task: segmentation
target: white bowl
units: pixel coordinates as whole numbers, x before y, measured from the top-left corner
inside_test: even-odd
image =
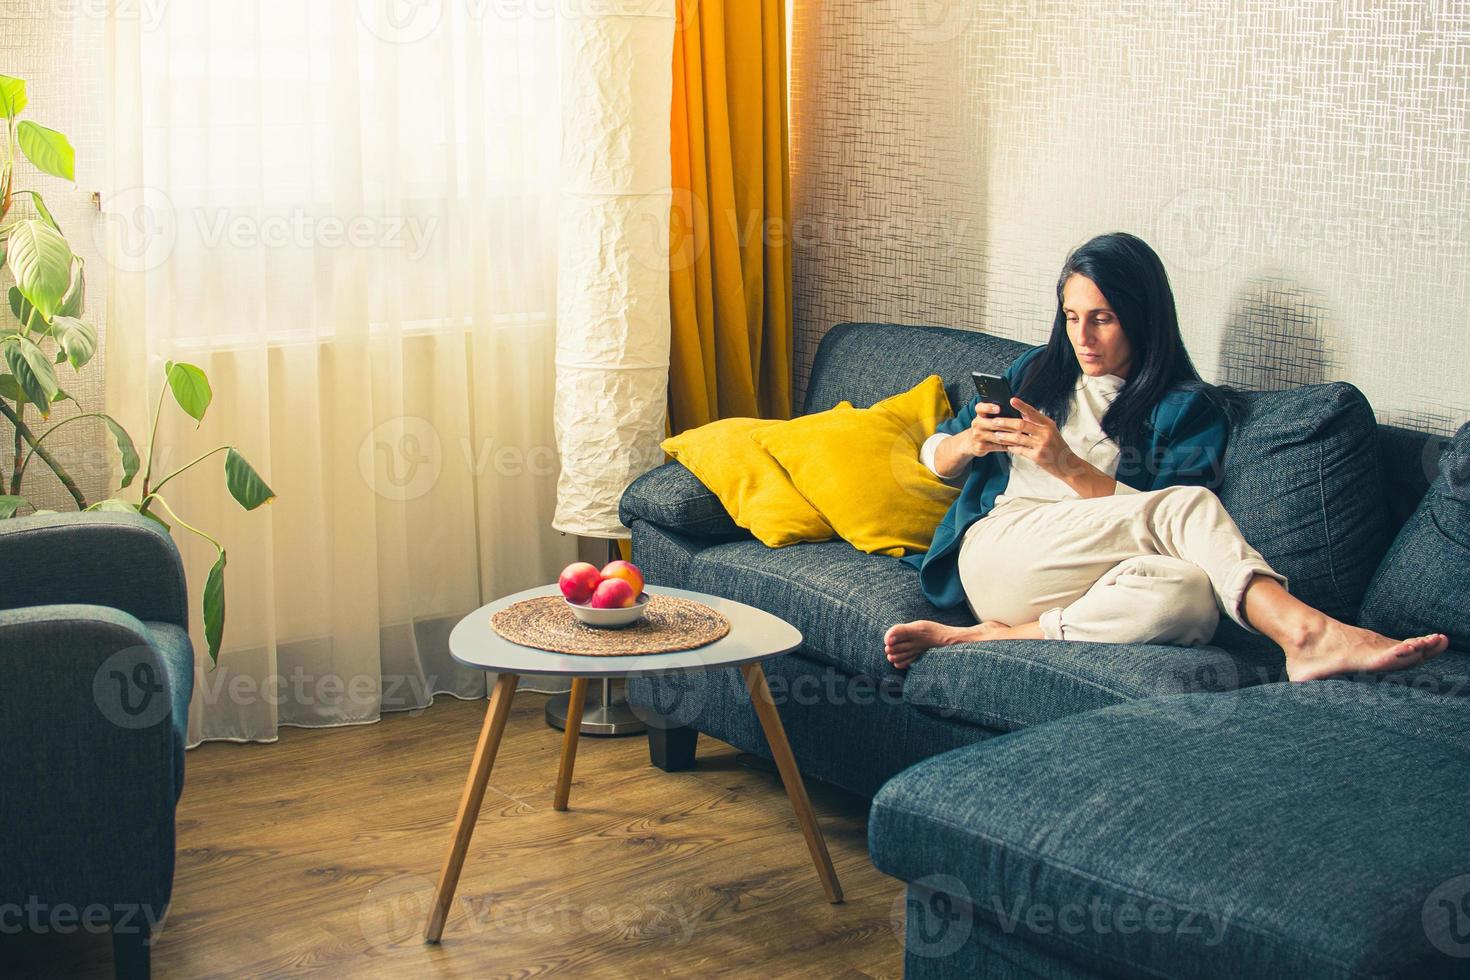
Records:
[[[637,622],[643,617],[650,599],[646,592],[641,594],[633,606],[616,608],[595,608],[588,605],[574,603],[564,597],[564,601],[578,619],[585,624],[596,627],[611,628],[625,627]]]

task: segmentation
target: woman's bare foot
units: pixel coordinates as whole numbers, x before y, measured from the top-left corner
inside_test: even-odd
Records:
[[[1303,622],[1284,645],[1288,678],[1294,682],[1320,679],[1351,673],[1392,671],[1414,666],[1442,653],[1448,647],[1448,638],[1440,633],[1395,640],[1370,630],[1346,624],[1324,615],[1319,620]]]
[[[986,640],[1010,638],[1011,627],[998,621],[987,621],[971,627],[958,627],[927,620],[921,620],[893,625],[885,634],[884,640],[886,657],[896,669],[905,669],[925,651],[934,647]]]

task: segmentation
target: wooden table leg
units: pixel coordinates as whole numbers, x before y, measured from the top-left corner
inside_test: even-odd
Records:
[[[452,842],[441,872],[425,934],[426,943],[439,943],[453,899],[464,860],[474,829],[488,781],[507,721],[518,680],[517,674],[501,673],[497,678],[460,803]]]
[[[821,831],[811,807],[802,779],[767,684],[763,666],[759,661],[740,666],[755,709],[814,863],[828,900],[833,904],[843,902],[842,892]]]
[[[554,800],[554,809],[560,811],[567,810],[570,787],[578,744],[588,681],[587,677],[574,677],[570,693]]]

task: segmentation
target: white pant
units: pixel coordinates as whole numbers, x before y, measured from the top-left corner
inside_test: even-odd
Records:
[[[1010,498],[969,528],[959,551],[959,574],[975,618],[1017,625],[1039,620],[1046,638],[1117,643],[1155,643],[1197,646],[1210,642],[1222,611],[1251,632],[1239,608],[1246,588],[1256,573],[1285,582],[1245,540],[1215,494],[1201,487],[1179,486],[1151,492],[1049,501],[1030,498]]]

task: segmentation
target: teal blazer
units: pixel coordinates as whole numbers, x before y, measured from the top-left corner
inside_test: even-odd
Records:
[[[1224,411],[1201,391],[1180,387],[1168,392],[1154,409],[1141,447],[1122,449],[1116,479],[1135,489],[1149,491],[1177,485],[1219,486],[1230,425]],[[965,597],[958,570],[958,552],[968,527],[990,512],[1009,481],[1010,459],[1007,453],[991,453],[972,461],[961,492],[937,527],[928,552],[906,556],[903,561],[919,569],[922,592],[935,607],[950,608],[963,604]],[[937,431],[952,435],[968,428],[976,417],[978,398],[974,398],[955,417],[940,424]],[[1021,390],[1019,380],[1043,348],[1035,348],[1018,357],[1004,373],[1013,391]]]

